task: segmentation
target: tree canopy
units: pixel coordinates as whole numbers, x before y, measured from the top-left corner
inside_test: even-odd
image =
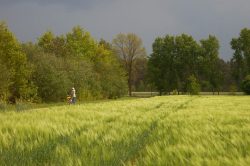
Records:
[[[132,91],[142,91],[157,90],[162,94],[174,92],[178,93],[183,93],[198,94],[200,90],[216,92],[233,90],[233,92],[248,89],[250,69],[250,30],[246,28],[242,29],[238,37],[232,39],[230,44],[234,52],[232,59],[227,62],[219,58],[219,51],[220,45],[216,36],[209,35],[208,38],[197,41],[190,35],[185,34],[177,35],[167,35],[163,37],[157,37],[152,44],[152,53],[148,57],[140,37],[133,33],[123,34],[124,33],[117,34],[111,42],[101,39],[99,41],[94,39],[89,32],[79,26],[73,27],[71,31],[67,33],[59,35],[55,35],[52,31],[46,31],[40,36],[36,42],[21,43],[15,38],[14,34],[10,31],[5,23],[0,22],[0,101],[14,103],[19,101],[46,102],[57,102],[65,100],[66,96],[72,87],[76,88],[78,100],[88,100],[108,98],[116,98],[127,94],[132,95]]]
[[[131,97],[132,87],[133,77],[134,71],[134,67],[137,60],[141,59],[146,58],[146,54],[145,49],[143,46],[142,40],[137,35],[132,33],[125,34],[119,33],[113,40],[113,48],[119,57],[127,73],[128,78],[129,94]]]
[[[221,83],[220,80],[222,77],[220,74],[218,67],[219,55],[219,43],[215,36],[211,36],[207,39],[201,40],[200,43],[196,42],[193,38],[194,37],[184,34],[177,36],[173,36],[167,35],[162,38],[160,37],[156,38],[153,44],[153,52],[149,58],[148,69],[148,75],[150,80],[156,87],[161,94],[164,92],[170,93],[172,91],[176,89],[177,91],[186,92],[188,91],[188,86],[189,78],[191,77],[200,80],[197,82],[207,81],[211,86],[211,92],[219,89]]]

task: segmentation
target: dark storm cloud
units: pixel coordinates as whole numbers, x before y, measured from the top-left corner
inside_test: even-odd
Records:
[[[7,4],[11,4],[28,3],[34,3],[50,5],[51,4],[58,4],[69,5],[73,5],[86,4],[84,5],[92,4],[98,2],[98,0],[0,0],[0,3],[5,5]]]
[[[110,40],[118,33],[123,32],[133,32],[141,36],[149,53],[151,50],[151,45],[155,37],[167,34],[177,34],[186,33],[192,35],[198,40],[205,38],[210,34],[215,35],[219,38],[221,45],[221,49],[220,53],[223,58],[229,60],[232,54],[229,43],[232,37],[236,37],[242,28],[246,27],[250,27],[250,0],[157,0],[0,0],[0,20],[5,20],[11,29],[17,36],[20,40],[25,41],[31,40],[35,41],[38,36],[48,29],[53,30],[56,34],[67,33],[74,25],[80,25],[87,29],[97,39],[101,37]]]
[[[85,8],[90,8],[96,4],[99,3],[106,3],[114,0],[107,0],[103,1],[95,0],[0,0],[1,5],[7,5],[5,6],[12,5],[26,4],[29,3],[36,4],[44,6],[49,5],[57,5],[64,6],[70,9],[74,10],[76,8],[82,8],[87,9]]]

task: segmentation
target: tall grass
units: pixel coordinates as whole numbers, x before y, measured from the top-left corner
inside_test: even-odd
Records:
[[[244,96],[169,96],[167,97],[158,97],[141,99],[112,101],[108,102],[88,103],[77,105],[65,105],[33,109],[20,112],[12,111],[4,112],[0,112],[0,165],[250,165],[250,97]]]

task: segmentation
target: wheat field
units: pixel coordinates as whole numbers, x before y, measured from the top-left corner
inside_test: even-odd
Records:
[[[0,112],[0,165],[73,165],[108,165],[168,165],[172,166],[187,165],[210,165],[214,166],[219,165],[231,166],[240,165],[250,165],[250,97],[246,96],[165,96],[158,97],[135,99],[129,99],[71,105],[51,106],[18,112],[14,111],[10,111]]]

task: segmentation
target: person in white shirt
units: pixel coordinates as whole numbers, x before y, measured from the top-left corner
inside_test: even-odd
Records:
[[[71,94],[72,104],[75,104],[76,102],[76,92],[74,86],[71,91]]]

